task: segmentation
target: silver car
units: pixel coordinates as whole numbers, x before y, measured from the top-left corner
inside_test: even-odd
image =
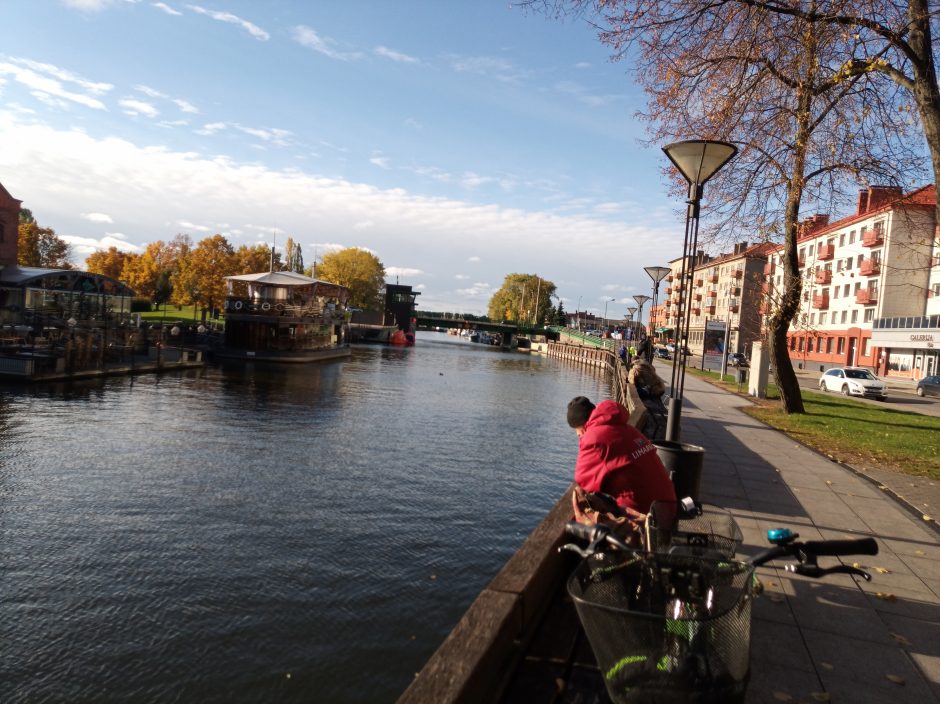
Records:
[[[880,380],[867,369],[848,367],[844,368],[833,368],[826,371],[819,380],[819,389],[824,392],[829,391],[841,392],[844,396],[861,396],[867,398],[876,398],[883,401],[887,399],[887,388],[885,383]]]

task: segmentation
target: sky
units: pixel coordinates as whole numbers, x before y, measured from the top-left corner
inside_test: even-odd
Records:
[[[682,204],[670,197],[661,148],[641,145],[645,130],[634,114],[645,105],[627,64],[614,62],[585,18],[550,19],[503,0],[195,0],[2,0],[0,15],[0,182],[36,219],[72,245],[76,266],[97,248],[140,252],[148,243],[186,233],[196,241],[220,232],[234,245],[265,243],[281,249],[289,236],[302,246],[305,263],[341,247],[363,247],[380,257],[389,280],[420,290],[419,310],[481,314],[508,273],[535,274],[553,282],[564,308],[622,317],[634,294],[651,294],[652,283],[642,267],[663,264],[682,255]]]

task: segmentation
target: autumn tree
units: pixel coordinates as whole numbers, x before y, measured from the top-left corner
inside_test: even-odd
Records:
[[[192,246],[191,240],[185,235],[179,235],[169,243],[159,240],[148,245],[142,254],[130,254],[126,257],[121,278],[140,296],[157,302],[157,291],[162,279],[166,281],[178,271],[180,258],[188,253]]]
[[[33,217],[31,212],[27,209],[20,212],[20,221],[18,227],[18,239],[17,262],[19,266],[59,269],[72,269],[69,259],[71,254],[71,246],[66,242],[58,237],[53,229],[40,227]]]
[[[344,286],[350,289],[348,306],[366,309],[379,309],[382,304],[380,292],[385,284],[385,268],[377,256],[364,249],[353,247],[326,254],[317,265],[316,270],[319,279]]]
[[[548,311],[552,308],[552,301],[556,288],[552,282],[533,274],[512,273],[506,276],[502,285],[492,296],[488,305],[488,315],[491,320],[510,320],[523,323],[538,322],[544,321]]]
[[[89,255],[86,259],[85,264],[85,270],[89,272],[96,273],[118,280],[122,280],[123,270],[130,253],[124,252],[120,250],[116,247],[112,246],[105,250],[98,250]]]
[[[284,270],[304,274],[304,265],[301,245],[294,242],[293,238],[288,238],[285,245],[285,257]]]
[[[730,141],[741,149],[736,160],[709,182],[706,201],[713,222],[733,240],[764,234],[783,242],[783,287],[777,306],[768,318],[768,342],[783,406],[787,412],[803,412],[802,399],[786,346],[788,329],[799,309],[802,290],[797,251],[801,207],[808,201],[817,206],[848,199],[848,187],[868,178],[880,183],[905,183],[920,166],[908,139],[911,123],[897,108],[897,95],[874,85],[866,74],[845,72],[840,58],[852,52],[859,39],[829,26],[767,11],[736,0],[618,0],[604,3],[601,39],[613,47],[616,56],[634,61],[637,78],[649,97],[649,108],[642,117],[648,121],[652,143],[694,138]],[[677,192],[687,190],[686,182],[677,180]]]
[[[241,245],[235,252],[235,275],[258,273],[268,271],[279,271],[283,269],[279,252],[274,252],[272,265],[272,249],[263,244],[250,245]]]
[[[177,271],[173,277],[173,291],[171,300],[175,303],[183,305],[205,305],[210,308],[220,304],[226,296],[226,276],[234,275],[236,262],[234,249],[224,236],[217,234],[200,241],[194,248],[179,259]]]

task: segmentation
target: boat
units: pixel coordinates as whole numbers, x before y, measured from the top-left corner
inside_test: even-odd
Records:
[[[214,354],[221,358],[273,362],[298,363],[346,357],[350,355],[347,328],[348,323],[347,302],[350,290],[346,287],[288,271],[268,272],[225,277],[228,289],[225,301],[225,320],[224,343]]]

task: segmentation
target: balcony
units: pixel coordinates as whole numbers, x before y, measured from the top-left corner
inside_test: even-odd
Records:
[[[696,316],[700,316],[701,314],[701,308],[693,308],[692,310],[692,314]]]
[[[802,256],[798,257],[798,267],[801,268],[805,267],[805,265],[806,261],[805,256]]]
[[[771,263],[766,263],[763,269],[763,275],[771,275],[775,273],[775,265]]]
[[[734,314],[738,313],[739,311],[739,306],[735,305],[733,305],[729,307],[729,311]]]
[[[694,297],[694,300],[699,301],[701,301],[703,297],[701,293],[695,293],[693,297]]]
[[[673,293],[673,287],[669,286],[671,287],[666,287],[665,292],[668,296],[669,295]]]
[[[834,257],[835,245],[820,245],[817,250],[817,259],[820,261],[825,261],[832,260]]]
[[[832,270],[821,270],[816,272],[815,283],[827,285],[831,283],[832,277]]]
[[[868,289],[860,289],[856,294],[856,303],[866,305],[875,304],[877,301],[877,291]]]
[[[732,272],[732,277],[735,279],[740,279],[743,277],[743,273],[744,273],[742,269],[737,269]]]
[[[709,283],[716,284],[718,283],[719,278],[717,274],[712,274],[708,279]]]
[[[707,315],[715,315],[716,308],[713,304],[712,306],[707,306],[705,309]]]
[[[697,278],[695,281],[695,287],[699,287],[703,286],[704,281],[703,278]]]
[[[873,247],[882,245],[884,241],[883,232],[883,228],[876,228],[872,230],[864,232],[862,236],[862,245],[866,247]]]
[[[772,284],[768,283],[763,283],[761,286],[761,294],[764,295],[768,294],[772,289],[773,288]]]
[[[876,259],[869,259],[871,258],[863,260],[859,267],[859,271],[860,275],[865,276],[880,275],[880,260]]]
[[[829,297],[827,293],[823,295],[818,295],[813,297],[813,307],[817,309],[825,310],[829,308]]]
[[[668,282],[672,282],[674,277],[673,274],[670,274],[666,276],[665,281]]]

